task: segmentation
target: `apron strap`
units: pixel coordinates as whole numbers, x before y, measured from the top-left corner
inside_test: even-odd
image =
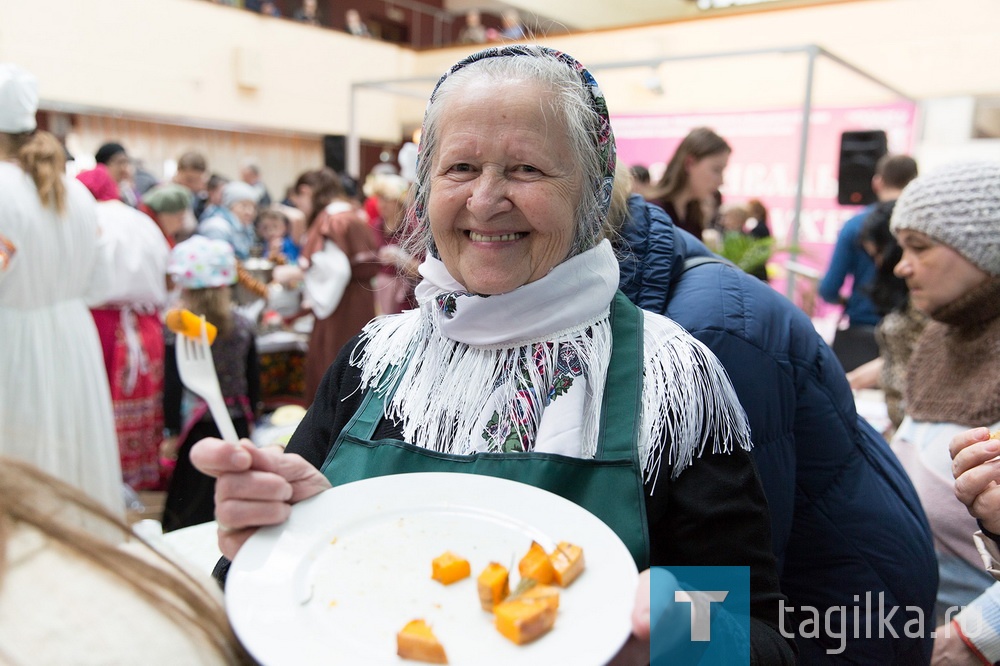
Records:
[[[346,436],[350,435],[364,440],[371,440],[378,424],[384,415],[384,409],[386,394],[390,397],[394,394],[399,380],[385,393],[370,389],[366,390],[360,406],[339,434],[320,469],[323,473],[331,463]],[[400,378],[403,373],[399,373]]]
[[[382,394],[370,389],[366,391],[361,405],[343,429],[342,434],[348,432],[361,439],[371,439],[377,426],[384,414],[384,400]]]
[[[612,349],[606,380],[600,420],[596,459],[631,459],[638,465],[637,443],[640,422],[643,381],[643,334],[642,311],[619,290],[611,303]]]

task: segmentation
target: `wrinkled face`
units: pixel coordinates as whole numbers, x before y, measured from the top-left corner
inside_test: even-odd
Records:
[[[904,229],[897,232],[897,239],[903,251],[902,257],[894,269],[895,274],[906,281],[912,303],[918,310],[931,314],[988,280],[988,274],[977,267],[955,250],[920,232]]]
[[[240,221],[243,225],[252,225],[255,219],[257,212],[257,207],[254,202],[247,200],[235,202],[229,206],[230,209]]]
[[[431,168],[428,210],[431,230],[442,260],[452,276],[472,293],[503,294],[541,278],[568,257],[575,236],[575,211],[581,195],[582,175],[575,165],[564,123],[538,101],[552,94],[535,84],[513,81],[500,84],[475,81],[442,103],[449,104],[439,119],[440,140]]]
[[[713,196],[716,191],[720,189],[723,183],[723,173],[728,163],[729,153],[725,152],[713,155],[709,155],[700,159],[689,157],[687,166],[688,178],[687,188],[695,199],[703,200]]]

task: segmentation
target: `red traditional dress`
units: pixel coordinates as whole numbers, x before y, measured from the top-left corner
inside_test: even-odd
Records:
[[[134,490],[156,490],[164,488],[159,461],[159,451],[163,430],[162,394],[163,390],[164,342],[159,310],[166,302],[166,268],[169,246],[157,224],[146,215],[116,200],[98,203],[98,218],[101,229],[101,257],[95,272],[94,286],[87,299],[101,339],[112,398],[123,478]]]

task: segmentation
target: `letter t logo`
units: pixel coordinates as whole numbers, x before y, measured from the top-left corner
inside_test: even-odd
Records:
[[[723,602],[728,595],[728,591],[721,590],[715,591],[697,591],[675,590],[674,601],[691,603],[691,637],[692,641],[706,642],[711,640],[711,612],[710,607],[712,602]]]

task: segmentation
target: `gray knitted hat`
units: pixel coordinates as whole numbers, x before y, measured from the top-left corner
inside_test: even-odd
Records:
[[[1000,275],[1000,162],[965,162],[951,165],[915,179],[905,187],[896,204],[891,218],[891,230],[895,233],[902,228],[921,232],[951,247],[981,269],[993,275]]]

